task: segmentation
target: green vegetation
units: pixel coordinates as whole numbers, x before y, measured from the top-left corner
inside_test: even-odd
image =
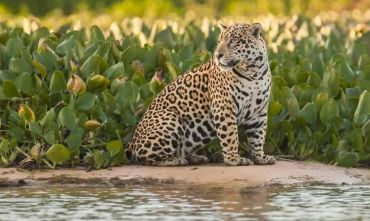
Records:
[[[278,1],[260,0],[164,0],[155,1],[149,0],[74,0],[54,0],[50,1],[40,0],[2,0],[0,3],[0,10],[1,14],[16,14],[21,15],[48,16],[54,13],[60,13],[64,15],[78,14],[83,11],[88,10],[96,15],[101,13],[105,14],[128,17],[135,16],[156,18],[167,18],[174,15],[184,16],[187,12],[191,11],[195,12],[197,16],[208,16],[213,18],[217,18],[227,16],[258,16],[256,15],[271,13],[275,15],[289,15],[297,13],[314,15],[322,11],[332,10],[337,11],[358,9],[363,11],[369,8],[370,4],[368,0],[341,0],[333,1],[311,0],[282,0]]]
[[[101,27],[95,26],[77,29],[74,23],[54,27],[54,32],[31,19],[25,21],[22,27],[14,27],[9,20],[4,20],[0,27],[0,165],[17,165],[25,167],[62,165],[67,166],[83,165],[88,168],[98,168],[127,163],[124,153],[125,143],[148,106],[161,89],[183,72],[208,60],[216,46],[216,41],[219,31],[216,20],[198,19],[187,21],[160,20],[147,22],[140,19],[127,19],[120,24],[104,21],[113,24]],[[292,156],[297,159],[311,158],[327,163],[349,166],[370,164],[370,31],[366,19],[347,12],[340,15],[333,13],[310,18],[302,16],[264,18],[260,20],[265,28],[265,37],[268,44],[273,80],[266,149],[268,153]],[[216,142],[204,149],[206,154],[210,155],[220,148]],[[55,18],[48,18],[41,23],[51,24]],[[242,138],[242,148],[247,145]]]

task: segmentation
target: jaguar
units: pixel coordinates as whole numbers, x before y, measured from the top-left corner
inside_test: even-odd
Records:
[[[266,45],[262,33],[262,27],[260,23],[244,24],[221,25],[221,31],[217,41],[217,46],[213,55],[209,61],[181,75],[161,91],[148,108],[135,130],[133,136],[128,145],[127,152],[130,157],[138,162],[149,165],[168,166],[175,166],[207,163],[208,159],[204,156],[196,153],[204,146],[216,138],[220,141],[224,163],[231,166],[242,165],[248,165],[252,163],[262,165],[275,163],[275,157],[264,153],[263,147],[265,142],[267,121],[268,105],[271,83],[271,76]],[[251,150],[251,160],[240,156],[238,132],[238,127],[243,127]]]

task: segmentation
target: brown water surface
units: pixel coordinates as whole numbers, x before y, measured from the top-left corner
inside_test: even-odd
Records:
[[[0,220],[125,220],[270,220],[370,220],[370,185],[318,186],[247,188],[243,189],[199,186],[179,186],[173,185],[146,187],[111,188],[52,187],[48,188],[43,187],[25,188],[0,188]]]

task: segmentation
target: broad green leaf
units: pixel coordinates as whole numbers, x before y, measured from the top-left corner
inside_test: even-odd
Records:
[[[313,87],[315,88],[319,88],[321,83],[321,81],[320,77],[317,73],[311,72],[308,77],[307,82],[309,84]]]
[[[88,91],[101,90],[105,89],[108,85],[109,84],[109,80],[105,77],[102,75],[95,75],[91,77],[90,77],[87,84],[87,89]]]
[[[116,64],[111,66],[106,70],[105,70],[103,75],[107,77],[111,81],[116,78],[120,76],[123,76],[125,73],[123,62],[119,62]]]
[[[273,101],[269,103],[268,112],[269,110],[269,117],[271,117],[275,116],[280,113],[281,109],[282,109],[282,105],[277,101]]]
[[[92,41],[104,41],[105,39],[103,32],[102,32],[98,26],[94,25],[93,27],[92,25],[90,32],[91,36],[90,36]]]
[[[99,150],[95,149],[94,152],[94,157],[93,155],[94,162],[94,166],[96,169],[100,169],[103,166],[104,162],[104,158],[102,152]]]
[[[94,105],[97,99],[97,96],[94,94],[87,92],[86,93],[78,97],[76,101],[76,106],[77,110],[84,111],[90,110]]]
[[[334,118],[339,116],[339,111],[338,106],[335,100],[333,99],[331,99],[325,103],[322,107],[320,113],[320,118],[322,123],[327,124],[331,122]]]
[[[349,81],[349,82],[353,80],[356,74],[355,74],[353,70],[348,63],[344,60],[342,60],[341,63],[342,68],[341,69],[343,74],[347,81]]]
[[[71,107],[67,106],[67,107],[62,108],[58,115],[58,120],[60,124],[64,127],[71,129],[75,126],[76,122],[76,116],[74,112]]]
[[[332,96],[336,96],[338,94],[339,90],[339,81],[338,77],[334,68],[331,68],[324,73],[322,85],[329,90],[329,91]]]
[[[154,41],[157,42],[161,42],[165,44],[167,48],[173,48],[175,46],[175,42],[172,31],[171,30],[168,26],[165,30],[161,31],[155,35]]]
[[[291,117],[294,118],[298,115],[299,109],[299,105],[296,99],[294,98],[289,98],[286,100],[287,110],[288,112]]]
[[[110,90],[105,90],[103,93],[103,98],[105,105],[105,106],[109,112],[113,112],[116,108],[116,102],[113,95],[108,91]]]
[[[78,127],[74,127],[71,131],[69,135],[65,140],[65,141],[69,148],[79,148],[81,146],[83,137],[85,132],[83,128]]]
[[[54,144],[47,150],[46,155],[48,159],[57,164],[61,164],[67,161],[70,157],[70,153],[69,149],[62,144]]]
[[[6,42],[6,46],[8,53],[9,57],[18,57],[20,55],[21,47],[23,47],[23,43],[21,39],[17,37],[18,38],[11,38]]]
[[[131,79],[136,85],[140,86],[145,83],[146,83],[145,76],[144,77],[144,72],[142,71],[138,72],[134,72],[134,74],[133,74]]]
[[[363,140],[362,135],[363,134],[361,129],[359,128],[354,128],[346,134],[346,138],[350,143],[351,145],[351,149],[359,153],[363,153],[364,151],[364,144]]]
[[[14,81],[18,75],[8,70],[0,70],[0,80],[4,82],[6,80]]]
[[[51,127],[51,125],[55,124],[56,114],[54,108],[52,108],[47,112],[46,113],[42,119],[41,118],[40,125],[43,127]]]
[[[353,120],[357,125],[361,125],[365,123],[365,121],[369,118],[370,114],[370,94],[366,89],[360,96],[360,98],[357,107],[355,111]]]
[[[25,72],[32,73],[32,68],[30,64],[25,60],[20,58],[12,58],[9,63],[9,68],[12,72],[19,73],[19,74]]]
[[[368,54],[368,53],[370,50],[370,32],[365,32],[360,38],[356,39],[354,43],[355,43],[353,49],[353,58],[354,62],[358,61],[361,56],[361,55]]]
[[[149,83],[144,83],[146,84],[141,85],[139,89],[140,91],[140,96],[143,100],[147,100],[148,99],[153,98],[153,94],[151,90],[150,85]]]
[[[337,156],[336,159],[336,161],[337,165],[342,166],[349,167],[353,166],[357,164],[359,160],[359,156],[358,153],[354,152],[340,151]]]
[[[19,126],[15,127],[14,127],[9,130],[9,132],[11,137],[16,139],[17,140],[24,140],[25,138],[25,134],[26,130],[25,132],[24,128],[18,127]]]
[[[32,64],[40,74],[44,79],[47,75],[47,70],[45,66],[36,60],[34,59],[32,62]]]
[[[321,92],[317,94],[316,97],[316,104],[319,110],[329,99],[329,94],[325,92]]]
[[[80,69],[83,76],[86,77],[95,74],[99,74],[104,73],[104,72],[108,67],[108,65],[105,60],[101,57],[97,55],[92,55],[84,62]]]
[[[50,30],[49,32],[48,28],[44,27],[41,27],[39,28],[35,31],[32,33],[32,37],[34,37],[34,39],[46,38],[50,36]]]
[[[362,127],[362,132],[363,136],[369,138],[370,136],[370,118]]]
[[[272,79],[272,84],[278,87],[278,88],[282,88],[287,86],[287,84],[285,80],[280,76],[273,76]]]
[[[52,77],[50,81],[50,91],[53,93],[57,93],[62,92],[66,89],[67,83],[65,79],[64,74],[62,71],[55,71],[52,76]]]
[[[123,110],[121,110],[122,115],[123,123],[128,126],[132,126],[136,125],[137,121],[135,116],[133,112],[129,109],[127,108]]]
[[[87,114],[86,113],[80,112],[79,114],[78,112],[77,121],[77,125],[80,125],[78,126],[83,127],[84,123],[89,120],[89,118]]]
[[[69,37],[71,38],[66,39],[63,41],[57,46],[55,51],[60,54],[64,55],[68,53],[69,51],[75,47],[77,42],[76,41],[74,37]]]
[[[55,135],[55,131],[53,130],[49,130],[45,133],[44,133],[43,137],[46,142],[51,145],[55,144],[56,142]]]
[[[180,71],[175,65],[170,62],[166,62],[166,67],[167,67],[171,82],[175,80],[177,78],[180,73]]]
[[[7,80],[5,81],[4,81],[2,86],[3,88],[3,93],[5,96],[10,98],[15,97],[21,97],[21,96],[18,90],[15,85],[12,81]]]
[[[39,51],[41,52],[35,51],[33,53],[33,58],[41,64],[50,72],[58,69],[58,58],[57,58],[49,53],[45,51]]]
[[[7,152],[9,149],[9,141],[5,139],[2,139],[0,145],[0,153],[3,152]]]
[[[358,99],[360,97],[361,93],[361,89],[357,87],[353,87],[355,88],[347,88],[346,91],[346,95],[348,99]]]
[[[314,94],[315,90],[313,87],[305,83],[306,84],[300,85],[300,89],[301,88],[298,98],[298,101],[301,103],[305,103],[313,101],[312,100],[312,95]]]
[[[122,142],[119,140],[113,140],[111,141],[106,144],[106,148],[110,153],[112,157],[116,155],[122,150],[123,146]]]
[[[120,107],[124,107],[133,106],[139,99],[140,95],[139,90],[135,83],[131,81],[125,81],[120,85],[118,86],[118,90],[116,94],[115,95],[116,102],[122,106]]]
[[[36,86],[35,82],[31,74],[26,72],[25,72],[16,78],[15,83],[17,88],[24,93],[30,96],[34,93]]]
[[[40,123],[36,122],[32,122],[34,123],[30,123],[29,128],[29,129],[33,134],[37,134],[38,136],[42,136],[42,129],[40,125]]]
[[[316,105],[312,103],[308,103],[299,111],[298,116],[299,116],[303,117],[305,121],[309,124],[314,124],[316,121]]]

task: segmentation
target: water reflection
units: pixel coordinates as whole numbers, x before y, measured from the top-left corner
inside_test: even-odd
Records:
[[[182,186],[165,187],[131,188],[8,188],[0,189],[0,220],[144,220],[299,220],[303,219],[308,220],[370,220],[370,186],[317,186],[286,188],[251,188],[237,190],[233,189],[198,186]]]

